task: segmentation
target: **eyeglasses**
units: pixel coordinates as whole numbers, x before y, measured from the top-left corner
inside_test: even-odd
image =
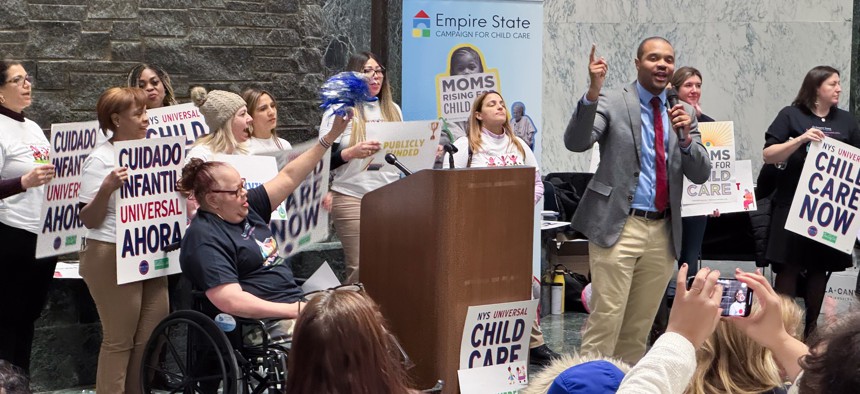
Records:
[[[344,284],[327,289],[316,290],[304,294],[303,297],[304,299],[309,300],[318,295],[322,293],[326,293],[334,291],[346,291],[363,292],[364,288],[362,283],[355,283],[351,284]],[[299,303],[299,308],[301,305]]]
[[[215,193],[229,193],[233,194],[237,197],[239,197],[243,191],[245,191],[246,180],[245,178],[241,178],[241,185],[238,189],[234,190],[210,190],[210,192]]]
[[[336,291],[345,291],[362,292],[364,291],[364,287],[362,283],[354,283],[352,284],[345,284],[326,289],[317,290],[306,293],[302,296],[305,300],[309,300],[321,294]],[[415,366],[415,364],[411,359],[393,334],[383,328],[387,337],[389,338],[391,345],[399,352],[400,362],[407,371]],[[299,315],[301,315],[301,309],[302,302],[298,302]]]
[[[25,80],[28,83],[32,84],[32,76],[28,75],[20,76],[15,77],[5,82],[8,84],[9,83],[13,83],[19,86],[23,86]]]
[[[384,76],[385,72],[384,68],[380,66],[380,67],[373,69],[375,68],[364,68],[361,72],[370,77],[374,77],[377,73],[382,76]]]

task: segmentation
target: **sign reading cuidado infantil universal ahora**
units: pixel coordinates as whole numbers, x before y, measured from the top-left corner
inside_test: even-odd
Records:
[[[179,251],[164,252],[166,247],[180,242],[186,227],[186,201],[175,189],[185,159],[186,138],[182,136],[115,142],[115,164],[128,169],[128,178],[116,194],[117,233],[116,244],[117,275],[118,285],[181,272],[178,257]]]
[[[51,162],[55,167],[55,178],[44,186],[45,191],[41,207],[41,228],[37,235],[36,258],[41,258],[79,251],[82,236],[87,232],[79,217],[80,209],[78,202],[81,180],[81,172],[84,161],[97,145],[99,130],[97,121],[75,123],[53,124],[51,128],[50,153]]]
[[[860,225],[860,221],[856,218],[860,205],[860,150],[849,145],[827,137],[824,141],[811,143],[791,206],[786,223],[786,229],[846,253],[851,253]]]
[[[530,331],[536,315],[538,300],[530,300],[479,306],[472,306],[468,308],[461,344],[459,377],[462,393],[493,393],[517,390],[528,385],[527,372],[528,343],[530,338]]]

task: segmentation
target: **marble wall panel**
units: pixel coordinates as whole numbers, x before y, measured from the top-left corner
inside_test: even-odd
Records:
[[[701,105],[705,113],[717,119],[734,121],[739,158],[752,160],[756,173],[760,165],[765,131],[779,110],[792,101],[806,72],[815,65],[826,64],[843,71],[841,107],[848,108],[851,63],[853,2],[848,0],[680,1],[651,0],[634,2],[613,0],[595,2],[547,0],[545,6],[543,123],[545,128],[542,161],[543,172],[586,171],[592,154],[568,152],[560,142],[572,110],[587,88],[588,53],[592,43],[597,43],[597,54],[606,58],[610,68],[604,89],[616,89],[636,79],[634,62],[636,47],[643,38],[656,35],[667,37],[676,48],[677,66],[690,65],[700,69],[704,77]]]

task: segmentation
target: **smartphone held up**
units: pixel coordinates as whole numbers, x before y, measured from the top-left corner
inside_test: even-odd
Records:
[[[748,288],[747,284],[741,282],[733,278],[720,278],[717,282],[722,286],[723,290],[721,300],[722,316],[728,316],[745,317],[749,316],[753,299],[752,294],[752,290]],[[690,276],[687,282],[687,288],[689,291],[695,277]]]

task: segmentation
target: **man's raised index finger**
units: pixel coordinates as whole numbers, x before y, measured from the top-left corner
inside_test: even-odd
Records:
[[[593,43],[591,48],[589,60],[590,60],[590,63],[594,63],[595,59],[596,44],[594,43]]]

